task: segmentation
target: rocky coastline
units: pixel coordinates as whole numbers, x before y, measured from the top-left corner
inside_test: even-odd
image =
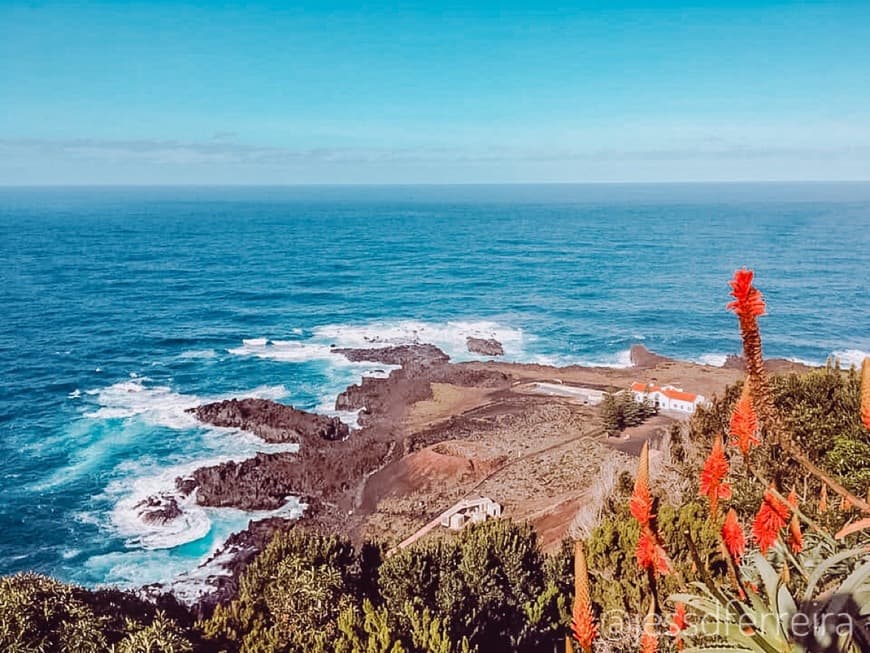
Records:
[[[249,522],[247,529],[230,537],[203,568],[215,570],[206,582],[207,590],[194,601],[194,609],[204,614],[234,594],[240,572],[277,529],[294,528],[298,523],[325,532],[340,532],[359,539],[365,520],[383,498],[396,495],[395,483],[408,483],[407,475],[415,460],[445,460],[440,442],[465,442],[483,421],[492,432],[502,424],[518,424],[512,430],[528,428],[531,438],[543,428],[558,431],[565,422],[564,399],[531,397],[513,389],[538,379],[554,379],[560,383],[625,385],[637,376],[665,381],[692,376],[706,394],[740,377],[735,364],[719,369],[667,359],[638,346],[631,348],[632,369],[539,366],[497,362],[453,363],[443,351],[430,344],[415,344],[367,349],[332,349],[332,353],[354,362],[372,362],[394,367],[385,378],[365,377],[336,396],[336,411],[358,411],[358,428],[352,429],[337,418],[318,415],[265,399],[234,399],[199,406],[188,411],[205,424],[246,430],[271,443],[299,443],[298,452],[259,453],[247,460],[204,466],[176,480],[176,493],[183,500],[211,507],[232,507],[249,511],[279,509],[291,497],[297,497],[307,506],[303,517],[295,522],[277,518]],[[141,503],[140,518],[162,524],[180,516],[175,498],[157,495]],[[468,347],[481,355],[496,356],[501,343],[468,341]],[[487,460],[505,460],[510,456],[485,454],[462,465],[479,475]],[[523,425],[524,410],[544,416],[544,427]],[[171,583],[161,589],[175,591]],[[485,441],[470,448],[486,447]]]
[[[351,532],[358,522],[362,484],[372,474],[404,454],[407,444],[400,424],[409,406],[432,397],[432,383],[504,388],[509,384],[509,376],[503,372],[477,369],[465,363],[453,364],[445,353],[433,345],[417,344],[369,349],[336,349],[332,352],[354,362],[373,362],[397,367],[385,378],[364,377],[359,384],[351,385],[336,398],[335,410],[358,411],[358,429],[352,430],[337,418],[314,414],[265,399],[232,399],[188,409],[200,421],[214,426],[236,428],[250,432],[271,443],[300,443],[298,452],[258,453],[252,458],[202,467],[175,481],[177,494],[206,507],[231,507],[250,511],[279,509],[291,497],[299,497],[307,506],[302,520],[308,527],[329,531]],[[277,529],[294,527],[296,523],[275,518],[250,522],[246,530],[231,536],[204,567],[219,561],[222,568],[207,580],[210,591],[199,597],[193,608],[202,613],[233,595],[239,572]],[[181,515],[174,496],[151,496],[143,502],[140,518],[163,523]]]

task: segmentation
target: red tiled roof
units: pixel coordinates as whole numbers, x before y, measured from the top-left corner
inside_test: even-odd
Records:
[[[652,384],[646,384],[639,382],[633,382],[631,388],[632,391],[646,393],[659,392],[670,399],[674,399],[680,401],[693,402],[697,399],[697,395],[692,393],[682,391],[671,388],[665,388]]]
[[[662,393],[669,398],[681,401],[692,402],[696,401],[697,395],[690,393],[673,389],[666,388],[662,390]]]

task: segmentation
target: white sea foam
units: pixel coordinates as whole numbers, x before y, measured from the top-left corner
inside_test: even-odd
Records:
[[[723,367],[727,359],[727,354],[710,353],[708,354],[703,354],[696,358],[695,362],[705,365],[715,367]]]
[[[228,353],[239,356],[246,356],[290,362],[305,362],[310,360],[335,358],[327,345],[323,344],[295,341],[270,341],[265,338],[257,338],[253,339],[244,339],[241,347],[229,349]]]
[[[185,429],[194,428],[200,425],[197,419],[186,411],[204,403],[220,400],[222,398],[202,398],[195,395],[187,395],[174,392],[170,387],[158,385],[150,386],[148,377],[138,377],[133,380],[116,383],[105,388],[86,391],[90,395],[95,396],[100,408],[86,413],[85,417],[98,420],[119,419],[137,417],[150,424],[176,429]],[[237,397],[276,399],[287,396],[287,390],[284,385],[262,386],[249,391],[231,395]]]
[[[196,504],[196,491],[188,495],[181,494],[176,488],[175,479],[189,477],[197,468],[216,465],[231,460],[241,461],[252,456],[256,453],[243,447],[207,460],[200,459],[147,474],[133,464],[123,471],[122,477],[110,483],[99,498],[108,500],[113,506],[110,517],[112,530],[125,539],[127,546],[152,550],[170,548],[198,540],[208,535],[212,528],[212,517],[216,511],[223,513],[226,509],[209,509]],[[148,523],[143,518],[144,502],[153,497],[169,500],[174,500],[181,512],[179,516],[164,523]],[[297,499],[288,496],[288,503],[278,511],[264,511],[244,512],[252,519],[274,516],[294,518],[301,514]],[[272,451],[298,451],[298,444],[270,444],[257,449]]]
[[[212,359],[217,356],[217,352],[212,349],[206,349],[204,350],[191,350],[182,352],[179,356],[180,359],[196,360],[197,359]]]
[[[180,431],[193,431],[197,433],[179,443],[180,454],[176,455],[175,463],[201,458],[203,447],[211,457],[240,460],[262,452],[284,450],[297,446],[290,444],[270,444],[248,432],[204,425],[185,410],[202,404],[234,397],[279,399],[287,395],[286,386],[260,386],[249,391],[214,397],[202,397],[177,393],[167,386],[153,385],[147,377],[138,377],[105,387],[86,391],[87,401],[97,404],[94,409],[84,413],[87,420],[74,421],[67,433],[52,439],[38,440],[39,446],[68,447],[74,442],[68,464],[58,468],[47,478],[30,486],[33,491],[44,491],[64,484],[100,468],[106,460],[119,454],[135,455],[136,470],[115,469],[130,475],[152,473],[154,465],[141,458],[141,442],[149,437],[153,427],[162,427]],[[93,427],[92,422],[100,423],[100,427]]]
[[[860,367],[864,359],[870,356],[870,352],[856,349],[848,349],[846,350],[833,351],[832,356],[839,360],[842,367],[848,367],[853,365],[857,367]]]
[[[196,504],[194,492],[186,496],[172,490],[154,488],[157,492],[149,493],[146,488],[150,485],[150,479],[138,479],[133,482],[134,492],[117,502],[112,510],[111,518],[117,534],[125,538],[127,546],[144,548],[149,550],[171,548],[206,537],[211,528],[211,523],[204,509]],[[142,519],[142,502],[154,496],[174,500],[181,511],[180,515],[164,523],[148,523]]]
[[[230,575],[230,566],[240,547],[227,547],[226,549],[195,567],[178,575],[172,581],[165,583],[161,589],[170,590],[176,599],[185,604],[192,605],[205,595],[214,589],[214,582],[219,579]]]
[[[373,348],[409,344],[434,344],[455,360],[471,360],[481,357],[468,351],[466,341],[467,337],[494,338],[501,342],[505,350],[505,358],[516,360],[523,358],[525,344],[531,339],[520,329],[512,328],[490,321],[456,321],[441,323],[431,323],[413,320],[400,320],[370,323],[361,325],[343,324],[328,325],[315,328],[308,339],[294,340],[282,340],[260,337],[243,339],[242,345],[228,350],[229,354],[292,362],[303,362],[315,360],[325,360],[337,365],[345,364],[345,360],[332,352],[333,348]],[[299,329],[292,331],[299,336]]]
[[[164,583],[164,588],[172,591],[178,599],[189,604],[212,588],[209,583],[210,578],[229,575],[226,565],[233,560],[234,550],[226,550],[206,564],[232,533],[243,530],[250,520],[278,517],[290,520],[300,518],[306,506],[294,497],[288,497],[284,505],[275,510],[249,512],[231,508],[200,508],[211,525],[196,553],[187,552],[182,549],[165,547],[144,548],[141,544],[141,536],[133,536],[129,550],[92,556],[84,562],[84,567],[91,576],[101,579],[103,583],[132,588],[154,583]]]
[[[455,360],[468,360],[480,357],[468,351],[466,339],[470,337],[496,339],[503,345],[506,359],[517,359],[523,357],[525,345],[531,338],[520,329],[509,327],[493,321],[454,321],[435,323],[412,320],[399,320],[356,325],[327,325],[313,329],[313,337],[317,340],[341,347],[360,348],[372,348],[396,345],[425,343],[436,345]]]
[[[632,366],[630,349],[625,350],[621,350],[615,353],[594,358],[570,356],[537,355],[533,357],[530,362],[543,365],[558,366],[556,367],[575,365],[586,367],[628,368]]]
[[[74,390],[68,394],[68,398],[72,399],[76,399],[80,398],[82,394],[80,390],[76,389]]]

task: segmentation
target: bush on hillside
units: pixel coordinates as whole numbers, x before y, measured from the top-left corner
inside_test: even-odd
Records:
[[[184,614],[180,623],[155,606],[126,593],[115,590],[90,591],[36,574],[26,573],[0,579],[0,651],[74,651],[130,653],[144,651],[155,653],[186,653],[193,650],[195,638],[190,635],[190,619],[176,603],[170,602],[172,611]]]

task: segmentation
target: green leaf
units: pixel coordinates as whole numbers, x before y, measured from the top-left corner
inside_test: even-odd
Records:
[[[821,580],[830,569],[840,563],[854,556],[863,555],[866,551],[865,547],[859,547],[840,552],[825,559],[815,568],[808,581],[807,587],[803,595],[803,602],[811,601],[816,591],[816,587]]]

